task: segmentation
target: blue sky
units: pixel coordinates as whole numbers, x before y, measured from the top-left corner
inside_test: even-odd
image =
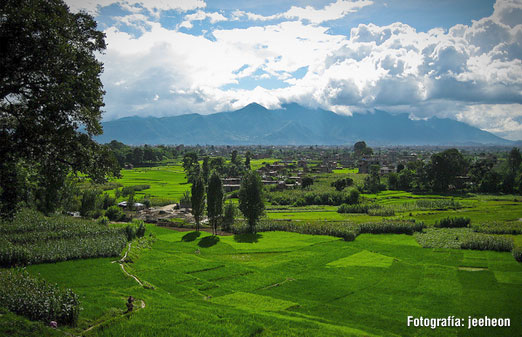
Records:
[[[205,114],[240,108],[252,102],[257,102],[269,108],[275,108],[285,103],[294,102],[310,107],[319,107],[343,114],[362,113],[378,109],[396,113],[408,113],[412,118],[447,117],[462,121],[509,139],[522,140],[522,0],[440,0],[436,1],[394,0],[265,1],[197,0],[66,0],[73,11],[85,10],[94,16],[107,37],[108,49],[98,58],[105,64],[102,79],[106,91],[104,120],[133,115],[148,116],[167,116],[194,112]]]

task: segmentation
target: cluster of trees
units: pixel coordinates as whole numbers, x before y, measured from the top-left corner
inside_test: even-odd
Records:
[[[186,166],[187,175],[191,181],[192,185],[190,198],[192,210],[196,225],[196,231],[199,231],[200,222],[206,207],[206,210],[213,233],[215,236],[220,223],[224,230],[228,230],[233,223],[236,212],[233,203],[227,203],[223,215],[224,203],[224,197],[222,181],[218,170],[213,170],[207,180],[201,171],[194,175],[194,164]],[[243,175],[239,192],[239,208],[247,220],[251,232],[255,233],[255,226],[259,218],[264,213],[263,192],[263,187],[260,176],[254,171],[247,170]]]
[[[446,192],[450,190],[461,190],[466,189],[478,192],[491,193],[522,193],[522,157],[518,148],[513,148],[508,154],[505,162],[499,163],[496,157],[479,158],[471,160],[467,159],[456,149],[449,149],[432,155],[431,160],[427,163],[420,161],[409,162],[405,167],[398,167],[398,173],[388,174],[388,185],[389,189],[432,191],[437,192]],[[376,182],[378,174],[371,172],[370,174]],[[367,185],[365,180],[365,189],[376,185]]]
[[[201,175],[206,184],[208,180],[211,172],[213,171],[217,172],[220,176],[229,177],[236,177],[241,176],[250,169],[250,164],[251,156],[250,152],[247,152],[243,161],[239,158],[236,149],[231,154],[230,162],[226,162],[225,158],[219,156],[210,158],[206,155],[201,159],[202,163],[200,165],[200,159],[196,152],[189,152],[185,153],[182,164],[187,176],[188,183],[194,183],[196,177]]]
[[[140,146],[130,146],[114,140],[107,144],[107,145],[112,151],[120,167],[123,167],[127,164],[131,164],[135,166],[141,166],[168,159],[176,158],[180,152],[179,147],[173,146],[163,146],[165,145],[153,146],[148,145]]]

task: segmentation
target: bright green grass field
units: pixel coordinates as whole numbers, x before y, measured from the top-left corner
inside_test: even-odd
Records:
[[[121,170],[122,178],[113,180],[125,186],[140,185],[144,184],[152,186],[148,189],[136,192],[136,196],[139,200],[146,194],[150,195],[152,200],[160,203],[168,201],[178,202],[185,191],[189,191],[191,185],[187,183],[183,168],[179,165],[171,165],[167,166],[138,168],[128,170]],[[114,196],[114,190],[110,193]]]
[[[81,297],[83,310],[80,317],[80,326],[76,333],[99,320],[124,311],[126,297],[130,295],[145,301],[146,307],[127,318],[115,319],[87,335],[112,336],[466,336],[522,336],[522,264],[516,262],[509,253],[420,248],[412,235],[360,235],[355,241],[347,242],[332,237],[280,232],[262,232],[255,237],[227,236],[214,240],[207,232],[196,238],[191,232],[178,232],[150,225],[147,230],[154,232],[157,238],[151,249],[143,250],[129,267],[139,278],[152,284],[156,289],[142,289],[133,279],[126,277],[111,259],[93,259],[32,266],[26,268],[32,273],[39,273],[49,281],[73,288]],[[489,316],[511,319],[511,328],[416,328],[407,326],[407,315],[437,318],[452,315],[461,318]],[[480,267],[480,271],[459,270],[459,266]]]

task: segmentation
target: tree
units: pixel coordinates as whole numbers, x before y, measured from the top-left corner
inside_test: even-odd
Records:
[[[242,179],[239,194],[239,209],[247,219],[251,233],[255,233],[255,226],[257,221],[264,211],[263,195],[262,190],[263,188],[261,179],[255,171],[247,171]]]
[[[366,177],[364,181],[364,185],[363,189],[368,192],[371,193],[377,193],[381,188],[379,171],[380,169],[379,165],[371,165],[370,167],[368,176]]]
[[[363,141],[359,141],[354,144],[354,152],[356,157],[358,158],[362,156],[368,155],[372,155],[373,154],[373,150],[369,147],[367,147],[366,143]]]
[[[331,183],[331,186],[336,188],[337,191],[341,191],[345,188],[349,186],[353,185],[353,179],[349,178],[341,178]]]
[[[398,184],[399,186],[398,181],[399,183],[398,174],[393,172],[389,174],[388,175],[388,186],[390,190],[398,190]]]
[[[105,49],[104,34],[96,29],[96,21],[86,13],[70,13],[66,4],[60,0],[41,1],[37,0],[4,0],[0,5],[0,101],[0,184],[3,191],[0,197],[3,215],[12,210],[27,194],[26,187],[13,184],[17,179],[16,166],[22,164],[38,172],[38,195],[45,199],[39,203],[50,213],[56,205],[58,193],[68,174],[79,171],[98,182],[104,181],[108,174],[119,175],[119,168],[109,149],[93,141],[92,136],[103,133],[100,122],[103,93],[100,77],[103,66],[94,56]],[[80,126],[85,131],[80,133]]]
[[[238,153],[237,150],[233,150],[231,156],[231,163],[235,165],[237,165],[238,164],[237,159],[238,161],[237,157]]]
[[[232,202],[228,202],[225,206],[224,215],[222,223],[222,230],[227,231],[229,231],[234,222],[236,214],[236,208]]]
[[[211,176],[209,180],[207,194],[207,211],[210,223],[213,230],[213,234],[216,235],[217,233],[217,227],[219,219],[223,212],[223,190],[221,178],[219,177],[218,173],[214,171]]]
[[[245,155],[245,168],[248,170],[252,169],[251,168],[251,152],[249,151],[247,151]]]
[[[510,173],[515,174],[517,173],[519,169],[522,162],[522,157],[519,149],[515,147],[509,152],[507,160],[508,164],[508,169]]]
[[[467,163],[461,153],[456,149],[449,149],[439,153],[433,154],[431,158],[431,165],[428,171],[430,178],[431,178],[434,190],[438,192],[442,192],[447,191],[450,185],[454,185],[457,176],[466,174],[467,170]]]
[[[310,186],[313,185],[314,182],[313,178],[306,176],[302,178],[302,185],[301,185],[303,189],[305,189]]]
[[[196,225],[196,231],[200,232],[199,231],[199,227],[201,216],[203,215],[205,204],[205,187],[203,179],[200,174],[198,175],[192,185],[191,190],[191,199],[192,213],[195,219]]]
[[[209,159],[206,155],[203,159],[202,168],[202,173],[205,183],[207,183],[210,174]]]

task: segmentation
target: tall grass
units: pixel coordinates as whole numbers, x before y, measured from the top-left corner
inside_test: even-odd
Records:
[[[0,270],[0,304],[16,314],[22,315],[32,320],[38,320],[47,323],[51,321],[55,321],[62,324],[76,325],[80,309],[79,304],[79,298],[71,289],[61,289],[54,285],[49,283],[44,280],[32,277],[25,270]]]
[[[436,221],[434,226],[440,228],[459,228],[468,227],[468,226],[471,222],[471,218],[461,217],[449,217]]]
[[[119,255],[123,249],[127,240],[125,228],[110,228],[91,221],[75,219],[63,216],[46,217],[33,210],[26,209],[19,212],[11,222],[5,223],[0,226],[0,266],[7,267],[18,265],[63,261],[72,259],[115,256]]]

